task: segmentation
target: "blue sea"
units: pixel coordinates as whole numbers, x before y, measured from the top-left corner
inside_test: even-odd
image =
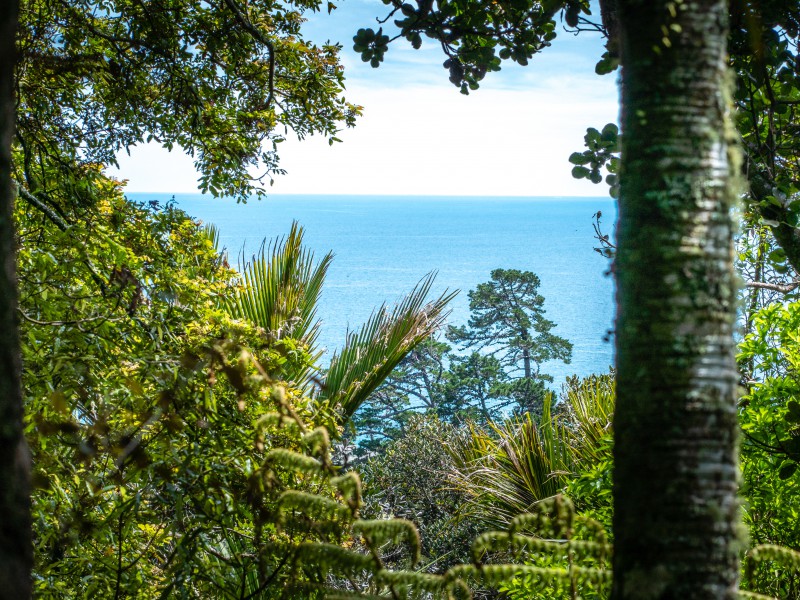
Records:
[[[610,233],[616,218],[614,202],[609,198],[534,197],[530,198],[358,196],[275,196],[241,205],[231,200],[176,194],[177,204],[192,216],[220,228],[222,246],[226,247],[232,264],[257,252],[263,240],[285,235],[295,219],[305,228],[305,244],[321,257],[330,250],[336,254],[326,282],[318,314],[323,323],[320,341],[330,354],[343,343],[347,329],[357,329],[380,304],[398,302],[427,272],[438,272],[434,292],[459,289],[448,322],[455,325],[466,324],[469,316],[467,292],[488,279],[494,268],[529,270],[541,277],[540,293],[545,297],[546,316],[558,325],[552,332],[573,342],[573,361],[568,365],[556,362],[544,365],[542,371],[554,375],[557,388],[568,375],[606,372],[613,361],[612,345],[607,339],[614,315],[613,280],[606,274],[609,262],[594,251],[593,214],[602,210],[605,233]],[[169,200],[172,194],[132,193],[127,196],[136,201]]]

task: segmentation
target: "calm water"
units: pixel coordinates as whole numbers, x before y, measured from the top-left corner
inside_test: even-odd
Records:
[[[178,205],[194,217],[217,225],[234,264],[242,249],[248,257],[257,250],[263,239],[285,235],[296,218],[305,229],[305,243],[320,256],[331,249],[336,255],[329,272],[318,315],[323,320],[321,342],[330,352],[342,344],[347,328],[358,328],[382,302],[395,303],[429,271],[438,271],[435,292],[451,289],[462,290],[453,303],[449,322],[458,325],[466,323],[469,314],[467,292],[490,278],[490,270],[500,267],[534,271],[540,278],[547,316],[558,325],[553,332],[574,343],[572,364],[550,363],[542,370],[555,376],[558,385],[569,374],[583,375],[606,371],[612,362],[612,344],[603,340],[613,320],[613,283],[604,273],[608,262],[593,251],[592,215],[600,209],[608,233],[616,210],[609,198],[529,198],[278,196],[244,205],[195,195],[175,195]],[[169,199],[171,194],[128,194],[134,200]]]

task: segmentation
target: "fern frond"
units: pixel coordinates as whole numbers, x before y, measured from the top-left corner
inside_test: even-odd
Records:
[[[574,578],[580,578],[584,580],[603,584],[610,583],[612,575],[610,570],[591,567],[574,566],[567,568],[553,568],[530,565],[504,564],[491,564],[487,565],[459,565],[452,568],[449,573],[453,577],[468,581],[473,581],[482,585],[495,588],[517,577],[530,575],[544,584],[551,584],[556,581],[567,585]]]
[[[509,525],[509,532],[513,534],[518,531],[535,530],[541,534],[543,527],[550,527],[557,534],[571,530],[575,512],[574,506],[571,500],[563,495],[558,494],[536,503],[532,508],[531,512],[519,514],[512,519]]]
[[[329,431],[324,427],[318,427],[303,436],[303,443],[309,450],[311,452],[320,456],[327,455],[330,451],[331,445]]]
[[[786,547],[772,544],[762,544],[754,547],[747,552],[745,558],[745,580],[751,581],[759,564],[768,561],[777,563],[786,569],[796,572],[800,571],[800,552],[794,550]]]
[[[411,589],[415,592],[423,591],[432,593],[441,592],[447,588],[448,582],[442,576],[419,572],[405,571],[391,571],[383,569],[377,572],[375,578],[377,583],[388,587],[401,586]]]
[[[338,545],[328,543],[312,542],[304,542],[297,547],[298,560],[303,564],[312,565],[323,575],[330,573],[338,575],[358,575],[376,570],[378,566],[373,557],[346,549]]]
[[[345,506],[334,500],[310,493],[297,490],[286,490],[280,496],[277,503],[281,516],[285,519],[287,511],[295,511],[316,520],[328,519],[341,523],[349,522],[353,516],[353,512],[349,507]]]
[[[392,597],[389,595],[380,595],[364,593],[334,590],[329,592],[325,592],[323,597],[327,600],[386,600]]]
[[[331,478],[330,482],[332,486],[339,490],[345,503],[354,510],[360,509],[362,504],[362,493],[361,480],[356,471],[349,471],[343,475]]]
[[[275,448],[268,451],[264,460],[264,466],[279,466],[291,471],[307,474],[321,476],[326,474],[322,464],[318,459],[283,448]]]
[[[738,597],[742,600],[780,600],[777,598],[772,596],[760,594],[759,593],[741,590],[738,590]]]
[[[490,531],[477,536],[473,542],[471,552],[473,563],[478,564],[482,562],[482,557],[491,552],[510,551],[514,554],[540,552],[538,553],[569,552],[575,553],[575,558],[593,557],[601,559],[610,554],[612,547],[608,544],[592,540],[558,539],[557,540],[518,534],[510,534],[506,531]]]
[[[364,538],[366,545],[374,550],[386,543],[397,544],[404,540],[408,545],[411,551],[411,567],[419,562],[421,555],[421,543],[417,527],[410,520],[395,518],[393,519],[371,520],[356,520],[352,526],[354,533],[359,534]]]
[[[772,544],[761,544],[748,551],[747,556],[747,560],[756,563],[769,560],[778,562],[785,566],[795,569],[800,569],[800,552],[794,550],[786,547]]]
[[[288,414],[272,411],[262,415],[255,421],[254,426],[258,434],[275,429],[280,430],[285,429],[290,433],[298,436],[302,434],[302,428],[295,418]]]

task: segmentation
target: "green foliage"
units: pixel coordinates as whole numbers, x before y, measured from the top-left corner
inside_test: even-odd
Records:
[[[800,553],[788,548],[771,544],[761,544],[748,551],[744,560],[745,569],[744,576],[744,585],[761,590],[767,588],[770,595],[751,593],[747,597],[770,599],[777,598],[795,598],[800,591]]]
[[[619,194],[618,175],[621,138],[618,127],[613,122],[605,125],[601,132],[594,128],[588,128],[584,139],[586,150],[582,152],[575,152],[570,155],[569,162],[575,165],[572,170],[572,176],[577,179],[587,179],[596,184],[603,182],[602,168],[608,171],[604,181],[609,185],[609,193],[613,198],[617,198]]]
[[[800,363],[800,347],[796,338],[796,332],[800,322],[800,303],[795,302],[787,305],[773,304],[759,312],[754,321],[754,331],[740,343],[738,360],[752,365],[754,375],[759,379],[751,382],[748,392],[741,400],[740,420],[745,436],[743,450],[746,455],[748,451],[765,450],[776,459],[782,460],[779,472],[784,480],[792,476],[800,457],[800,447],[796,442],[800,427],[800,384],[796,376]]]
[[[733,66],[738,75],[734,96],[737,108],[736,123],[746,151],[746,166],[750,187],[749,201],[768,224],[773,225],[783,222],[792,227],[797,227],[800,207],[796,202],[797,156],[800,151],[793,133],[798,124],[798,114],[795,105],[800,95],[800,81],[794,68],[797,57],[797,26],[800,9],[793,3],[766,2],[758,6],[758,13],[747,5],[733,12],[734,27],[731,36],[731,55]]]
[[[800,571],[797,550],[800,546],[796,524],[800,516],[795,499],[800,492],[798,466],[800,455],[797,446],[800,418],[798,371],[800,356],[797,333],[800,322],[800,302],[780,303],[775,301],[756,312],[751,319],[751,330],[740,343],[738,360],[750,378],[739,404],[739,418],[743,434],[741,449],[742,484],[741,491],[744,501],[744,516],[753,547],[746,555],[744,582],[747,588],[767,595],[749,597],[790,598],[800,593]]]
[[[481,354],[474,351],[466,355],[452,355],[442,401],[438,409],[439,413],[454,420],[463,421],[468,419],[484,423],[503,418],[510,406],[522,411],[528,408],[540,410],[542,398],[545,394],[543,382],[524,379],[510,380],[499,359],[494,356]]]
[[[613,375],[591,377],[581,381],[572,378],[565,388],[563,417],[555,418],[551,415],[552,395],[546,396],[542,417],[537,423],[530,414],[493,426],[488,431],[472,426],[469,436],[457,438],[448,445],[454,462],[453,485],[468,497],[470,513],[489,526],[505,526],[518,514],[526,511],[537,502],[560,493],[570,483],[579,494],[581,504],[594,511],[604,521],[610,513],[611,424],[614,402]]]
[[[277,146],[290,129],[300,138],[316,133],[333,140],[341,126],[352,125],[360,109],[341,98],[345,80],[338,62],[339,45],[316,46],[302,38],[301,26],[306,12],[319,10],[320,0],[248,3],[231,0],[210,4],[192,0],[154,0],[144,3],[127,0],[114,0],[102,3],[80,0],[64,3],[47,0],[26,0],[21,6],[18,42],[20,61],[17,71],[17,155],[29,192],[51,196],[61,207],[92,196],[92,184],[83,178],[85,167],[92,164],[114,165],[116,152],[152,140],[171,150],[178,146],[194,157],[203,192],[246,199],[252,192],[263,193],[260,183],[283,171],[278,167]],[[253,180],[252,166],[265,174]]]
[[[354,415],[353,426],[360,438],[355,453],[359,455],[377,450],[403,432],[410,415],[415,412],[434,412],[439,418],[455,423],[470,419],[484,424],[501,418],[512,408],[518,415],[530,410],[539,415],[546,393],[545,382],[553,379],[540,371],[541,363],[555,359],[570,361],[572,344],[549,332],[556,325],[544,318],[543,298],[538,292],[539,278],[531,272],[498,269],[492,272],[492,281],[481,285],[469,293],[472,315],[467,327],[449,327],[447,337],[463,346],[454,352],[448,344],[432,338],[418,344],[386,379],[385,383],[374,391]]]
[[[800,200],[798,196],[798,158],[800,150],[795,134],[800,114],[796,108],[800,94],[800,82],[795,67],[797,60],[797,35],[800,10],[793,2],[754,2],[744,1],[731,4],[730,60],[737,77],[733,100],[736,108],[735,123],[745,155],[745,172],[748,179],[748,191],[745,195],[747,226],[769,226],[782,251],[772,257],[775,269],[784,274],[791,264],[796,271],[800,266],[800,246],[796,230],[800,222]],[[600,131],[590,127],[585,138],[586,151],[572,153],[569,158],[574,178],[586,178],[597,184],[603,181],[603,167],[608,171],[605,178],[611,196],[617,198],[619,193],[618,180],[620,137],[616,125],[608,124]],[[597,64],[597,74],[609,73],[617,67],[617,52],[608,51]],[[748,281],[768,281],[759,277]],[[609,40],[610,46],[617,44],[617,40]]]
[[[241,269],[243,279],[242,286],[234,290],[226,300],[229,314],[234,318],[245,319],[263,330],[265,345],[273,344],[277,341],[291,339],[312,350],[315,363],[321,353],[315,349],[319,331],[319,322],[314,319],[327,270],[333,258],[333,253],[326,254],[320,261],[315,263],[313,253],[302,246],[303,229],[295,222],[286,238],[273,241],[268,248],[263,245],[259,255]],[[283,378],[303,385],[314,373],[313,365],[307,366],[303,372],[284,371]]]
[[[504,0],[487,4],[470,0],[436,3],[426,2],[414,4],[405,3],[400,0],[383,0],[391,10],[385,21],[396,16],[393,22],[400,32],[397,37],[403,37],[416,49],[420,48],[423,35],[437,41],[447,56],[444,66],[449,71],[449,80],[465,94],[479,88],[479,83],[488,72],[500,70],[502,61],[510,60],[524,66],[532,56],[548,46],[556,38],[557,16],[562,11],[567,24],[573,27],[585,21],[583,15],[590,14],[588,0],[551,0],[543,2],[520,2]],[[382,61],[390,40],[380,30],[360,29],[354,39],[354,49],[362,54],[362,60],[369,61],[376,68]]]
[[[213,228],[204,227],[173,207],[131,205],[107,182],[106,198],[84,217],[72,214],[66,231],[27,203],[19,205],[20,256],[28,438],[35,460],[36,588],[41,598],[150,597],[172,598],[319,597],[329,588],[398,593],[412,585],[422,586],[413,573],[401,577],[383,573],[381,552],[407,546],[409,559],[419,554],[419,540],[406,522],[381,524],[360,522],[361,486],[355,473],[339,474],[330,457],[329,426],[335,434],[339,417],[310,395],[306,375],[315,371],[314,308],[324,272],[302,248],[299,226],[260,257],[266,267],[240,278],[217,252]],[[428,288],[416,292],[397,314],[415,321],[415,307],[424,306],[428,318],[437,314],[423,301]],[[401,327],[388,316],[383,322],[391,329]],[[349,573],[354,582],[339,581]]]
[[[357,52],[361,53],[362,62],[369,62],[373,68],[377,68],[383,60],[384,54],[388,49],[389,37],[383,34],[382,29],[380,27],[376,33],[371,29],[359,29],[353,39],[355,43],[353,49]]]
[[[544,297],[538,293],[539,279],[533,272],[514,270],[496,269],[491,272],[491,281],[481,284],[469,294],[471,316],[467,326],[448,328],[448,339],[463,344],[464,348],[488,349],[500,357],[503,366],[517,368],[527,379],[533,377],[551,381],[551,377],[540,372],[541,364],[551,360],[561,360],[569,364],[573,345],[566,340],[550,333],[556,324],[544,318]]]
[[[317,396],[317,401],[321,406],[336,412],[342,424],[352,417],[358,409],[392,372],[408,353],[440,328],[446,317],[446,306],[456,293],[445,292],[432,302],[427,300],[435,276],[431,274],[427,276],[399,303],[391,311],[384,305],[377,309],[360,331],[348,333],[344,347],[333,355],[322,386]]]
[[[445,447],[446,443],[461,434],[454,426],[443,422],[431,414],[421,414],[410,417],[403,434],[386,445],[381,453],[360,465],[365,488],[365,505],[363,513],[372,518],[398,517],[412,521],[421,534],[424,571],[442,573],[455,564],[468,561],[470,543],[479,531],[475,523],[460,517],[459,512],[466,499],[464,494],[452,489],[448,478],[454,464]]]
[[[570,500],[560,495],[535,504],[531,513],[520,515],[513,519],[507,531],[488,532],[478,537],[473,545],[473,554],[477,559],[485,552],[509,551],[514,560],[522,562],[524,566],[513,568],[519,574],[499,587],[506,597],[517,600],[563,598],[607,598],[610,589],[611,577],[610,567],[611,549],[605,530],[598,522],[576,513]],[[500,571],[507,581],[510,574]]]
[[[752,330],[740,344],[738,359],[755,378],[747,382],[747,391],[739,402],[739,418],[743,434],[741,449],[742,485],[741,492],[745,500],[744,515],[753,545],[768,544],[797,549],[800,545],[795,524],[800,517],[800,512],[794,499],[800,491],[800,474],[797,469],[800,453],[797,443],[800,420],[800,381],[797,376],[800,365],[800,347],[797,340],[797,331],[800,326],[800,302],[786,304],[774,303],[757,312],[752,320]],[[800,580],[795,572],[779,569],[771,569],[767,566],[756,571],[752,579],[752,587],[778,597],[787,597],[788,590],[797,590]]]
[[[406,432],[407,422],[417,413],[435,413],[445,420],[450,420],[454,415],[446,414],[444,395],[449,376],[447,364],[450,346],[430,336],[411,350],[384,382],[355,413],[351,421],[352,427],[351,437],[358,436],[358,447],[355,451],[360,454],[376,452],[388,442],[397,438]]]
[[[500,425],[492,425],[490,431],[484,431],[473,427],[470,436],[457,441],[452,447],[452,455],[456,465],[455,476],[457,487],[469,495],[472,506],[491,526],[501,526],[510,522],[515,515],[529,510],[538,501],[556,495],[562,489],[569,459],[567,444],[561,444],[562,434],[551,418],[550,407],[552,396],[548,396],[545,401],[541,424],[537,425],[529,413],[521,419],[508,421]]]

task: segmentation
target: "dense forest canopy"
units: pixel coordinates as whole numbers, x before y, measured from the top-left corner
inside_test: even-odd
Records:
[[[304,247],[298,224],[237,273],[219,247],[217,232],[169,204],[138,205],[124,198],[122,185],[103,173],[117,153],[149,139],[193,154],[204,192],[246,199],[280,171],[277,151],[287,135],[323,134],[333,143],[340,128],[353,124],[361,109],[345,101],[339,46],[310,44],[302,35],[304,13],[336,7],[315,2],[22,0],[0,7],[0,250],[3,264],[0,301],[0,598],[106,598],[493,597],[734,598],[740,585],[778,598],[797,595],[800,559],[797,533],[798,422],[797,347],[798,190],[797,185],[798,5],[787,1],[602,0],[599,21],[586,0],[386,3],[400,38],[366,28],[355,32],[355,50],[375,66],[401,37],[417,48],[425,35],[441,43],[451,83],[468,93],[507,59],[523,64],[556,41],[560,28],[601,31],[608,39],[597,73],[621,69],[621,123],[587,131],[586,150],[573,154],[574,175],[608,183],[621,208],[616,241],[598,231],[605,255],[614,255],[618,292],[616,372],[569,380],[556,398],[539,366],[548,359],[570,360],[571,344],[551,332],[535,273],[499,269],[470,295],[471,321],[446,333],[464,352],[454,354],[439,336],[450,294],[429,300],[430,276],[395,307],[379,307],[323,371],[318,363],[316,308],[331,256],[316,257]],[[745,524],[751,532],[749,548],[740,532],[736,448],[740,434]],[[737,336],[735,262],[748,282]],[[742,196],[746,200],[735,254],[731,209]],[[353,469],[347,446],[364,446]]]

